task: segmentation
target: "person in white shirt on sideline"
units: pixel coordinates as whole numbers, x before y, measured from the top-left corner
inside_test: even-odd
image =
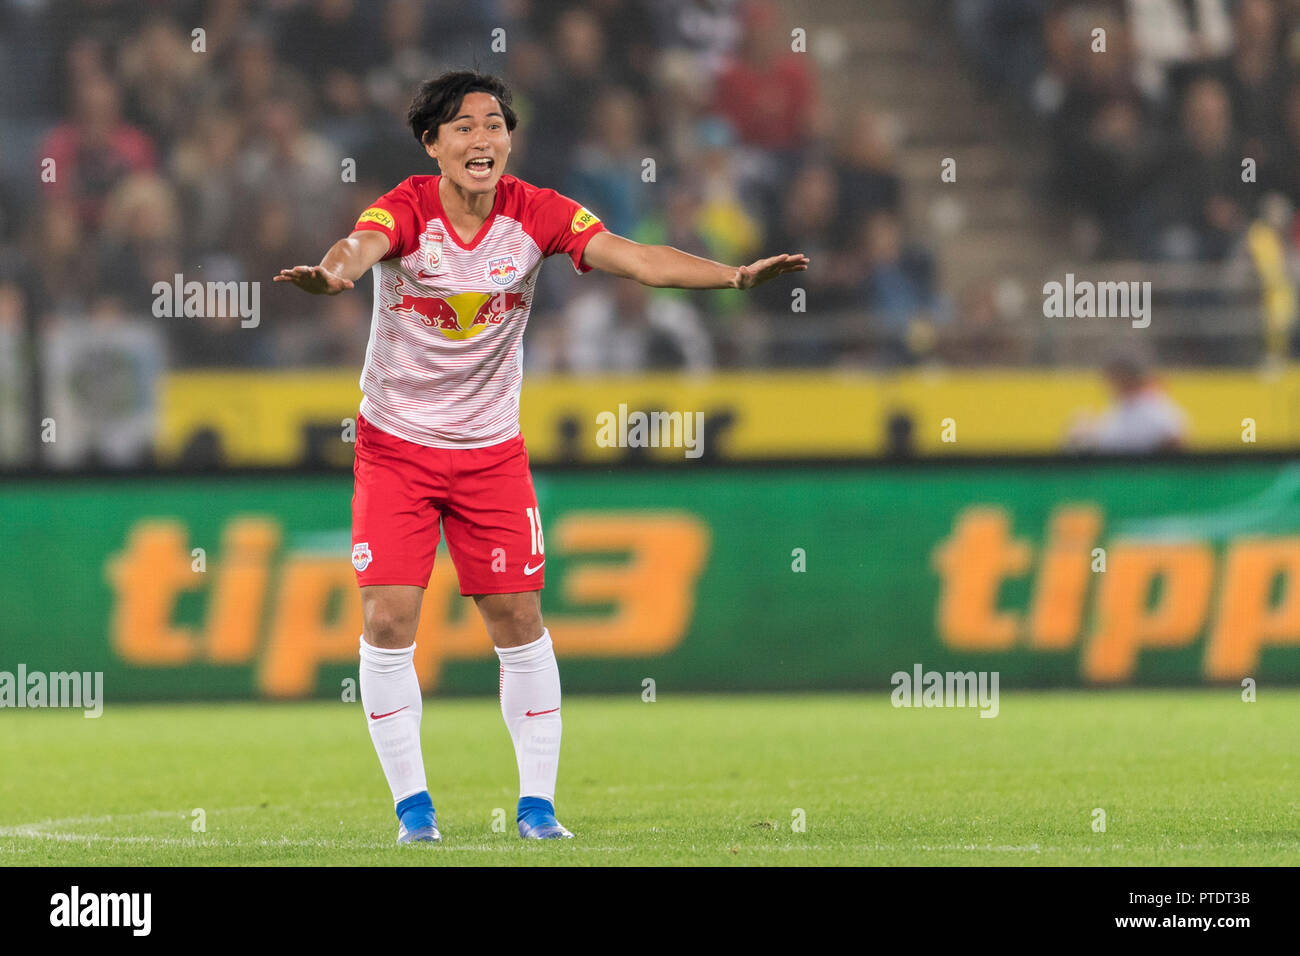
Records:
[[[1184,447],[1188,429],[1187,416],[1151,373],[1143,360],[1134,354],[1114,355],[1105,365],[1105,374],[1113,392],[1112,404],[1099,416],[1076,419],[1067,436],[1067,447],[1071,450],[1135,454],[1177,451]]]

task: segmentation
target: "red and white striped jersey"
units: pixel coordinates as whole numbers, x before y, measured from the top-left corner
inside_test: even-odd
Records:
[[[505,174],[498,180],[493,210],[471,243],[465,244],[447,221],[438,196],[439,175],[412,176],[362,212],[354,230],[378,230],[390,239],[389,253],[373,269],[375,295],[370,336],[362,378],[361,414],[379,429],[420,445],[443,448],[477,448],[499,443],[518,436],[523,337],[542,260],[551,254],[567,254],[580,274],[591,270],[580,261],[588,240],[605,229],[600,220],[571,199]]]

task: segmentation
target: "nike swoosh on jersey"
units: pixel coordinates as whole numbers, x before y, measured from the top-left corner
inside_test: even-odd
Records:
[[[530,710],[526,711],[525,717],[534,717],[556,712],[561,709],[558,707],[552,709],[534,713]]]
[[[406,705],[396,710],[380,715],[376,715],[371,711],[369,715],[372,720],[376,720],[393,715],[407,709],[411,705]]]
[[[534,568],[527,564],[525,565],[523,570],[525,575],[531,575],[542,568],[546,562],[544,561]]]

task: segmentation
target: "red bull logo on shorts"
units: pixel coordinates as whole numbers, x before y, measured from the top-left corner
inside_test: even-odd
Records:
[[[355,569],[359,572],[363,571],[368,567],[372,560],[372,555],[367,542],[363,542],[354,544],[352,555],[352,563]]]

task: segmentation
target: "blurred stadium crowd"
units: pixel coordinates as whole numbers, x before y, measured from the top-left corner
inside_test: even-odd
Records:
[[[1043,328],[1035,264],[1006,261],[974,281],[952,279],[953,248],[933,233],[906,129],[864,56],[826,55],[837,30],[860,39],[875,29],[847,0],[827,0],[817,51],[792,51],[789,7],[762,0],[0,0],[0,240],[0,461],[23,459],[35,428],[28,394],[43,394],[41,415],[81,424],[87,438],[44,451],[51,462],[80,460],[90,442],[108,464],[146,460],[157,430],[158,384],[167,370],[360,368],[372,305],[366,276],[353,294],[315,298],[269,281],[281,267],[314,262],[372,200],[410,175],[437,171],[404,122],[418,82],[442,70],[475,67],[507,78],[520,116],[509,172],[579,199],[618,233],[736,264],[787,250],[813,257],[797,306],[790,283],[772,283],[752,292],[678,293],[550,266],[541,273],[524,356],[529,374],[840,367],[883,370],[922,363],[958,367],[1096,362],[1098,352],[1060,337],[1067,327]],[[1060,248],[1044,251],[1051,264],[1137,260],[1154,277],[1160,306],[1183,307],[1146,358],[1174,364],[1251,364],[1270,335],[1269,355],[1295,354],[1300,241],[1300,0],[880,0],[875,15],[911,19],[913,43],[959,42],[966,61],[912,63],[905,53],[886,66],[905,81],[923,69],[944,94],[983,79],[983,96],[1025,127],[994,143],[1014,170],[1016,151],[1049,143],[1046,182],[1012,179],[1039,222],[1062,227]],[[252,329],[238,315],[157,319],[154,285],[188,281],[260,283],[260,319]],[[1237,324],[1233,350],[1182,321],[1196,311]],[[1193,273],[1159,273],[1158,263],[1192,263]],[[1255,182],[1242,182],[1242,157],[1253,159]],[[1240,265],[1235,273],[1197,272],[1209,264]],[[940,134],[941,156],[964,147]],[[1096,55],[1096,29],[1105,29],[1106,55]]]
[[[1300,244],[1300,112],[1300,3],[1295,0],[954,0],[954,17],[965,46],[988,80],[1040,120],[1052,142],[1052,190],[1074,214],[1074,224],[1088,252],[1106,258],[1136,258],[1151,261],[1221,261],[1242,248],[1255,217],[1281,222],[1292,253]],[[1097,55],[1097,29],[1105,30],[1105,55]],[[1243,181],[1243,162],[1254,160],[1253,179]]]
[[[63,326],[154,323],[163,334],[159,360],[172,367],[358,365],[363,358],[369,320],[369,291],[325,299],[270,286],[280,267],[316,261],[371,200],[410,175],[437,171],[405,126],[405,112],[417,83],[440,70],[474,65],[509,79],[521,117],[509,171],[576,197],[619,233],[739,264],[776,251],[803,251],[824,262],[815,309],[873,308],[898,322],[932,301],[935,287],[926,255],[903,249],[898,237],[899,179],[877,116],[869,111],[827,122],[813,58],[791,52],[789,30],[768,3],[617,0],[556,3],[539,0],[374,0],[208,0],[168,3],[6,0],[0,6],[0,83],[11,92],[0,125],[6,188],[0,196],[0,328],[14,328],[32,311],[47,341]],[[790,315],[789,289],[674,297],[553,268],[543,271],[526,354],[531,370],[588,371],[823,363],[835,357],[825,344],[799,353],[773,350],[751,329],[764,309]],[[152,286],[177,274],[202,281],[261,280],[263,324],[242,329],[237,318],[151,320]],[[54,161],[54,182],[32,182],[44,159]],[[193,52],[192,26],[204,25],[204,53]],[[504,54],[488,50],[496,29],[503,29]],[[355,183],[343,179],[347,160],[355,167]]]

